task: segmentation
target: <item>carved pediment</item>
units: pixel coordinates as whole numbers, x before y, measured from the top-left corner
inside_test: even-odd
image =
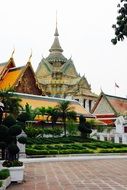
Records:
[[[43,59],[40,63],[37,69],[36,74],[37,78],[40,79],[52,73],[52,65],[47,62],[47,61]]]
[[[69,76],[69,75],[72,76],[76,76],[77,78],[78,75],[75,67],[72,61],[73,60],[68,60],[63,66],[61,69],[61,71],[65,74]]]
[[[83,76],[80,80],[78,84],[80,87],[87,89],[91,89],[91,87],[88,82],[86,78]]]
[[[22,74],[15,85],[15,90],[18,92],[31,94],[40,95],[42,94],[42,92],[38,85],[37,81],[33,72],[33,71],[29,65],[24,71],[23,73],[22,71]]]

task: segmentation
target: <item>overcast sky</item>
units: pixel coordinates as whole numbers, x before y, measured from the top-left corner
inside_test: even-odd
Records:
[[[0,62],[7,61],[11,55],[11,54],[15,46],[15,52],[14,57],[16,65],[19,66],[26,64],[30,55],[32,48],[32,65],[35,71],[42,57],[48,57],[49,51],[54,39],[54,35],[56,18],[56,11],[57,9],[57,14],[59,37],[60,43],[64,51],[63,53],[65,57],[70,58],[71,56],[77,70],[81,75],[85,75],[88,81],[91,85],[92,91],[99,95],[101,89],[108,94],[126,97],[127,95],[127,40],[119,43],[115,46],[111,44],[111,40],[114,36],[114,32],[112,28],[112,24],[115,24],[117,13],[117,5],[120,0],[98,0],[94,1],[82,0],[0,0]],[[120,87],[115,89],[115,81]]]

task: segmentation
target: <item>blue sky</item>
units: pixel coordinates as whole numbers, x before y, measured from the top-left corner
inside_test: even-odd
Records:
[[[127,95],[127,89],[126,85],[127,77],[126,73],[127,63],[127,56],[126,52],[127,48],[127,40],[119,43],[115,46],[112,45],[110,41],[114,36],[114,32],[111,25],[116,22],[117,8],[118,1],[112,0],[98,0],[94,1],[82,0],[31,0],[5,0],[0,2],[0,63],[8,60],[15,46],[15,51],[14,58],[17,66],[26,64],[32,50],[32,65],[35,71],[42,57],[47,57],[54,38],[55,25],[56,19],[56,9],[57,11],[59,37],[60,43],[64,51],[63,53],[68,59],[72,56],[76,69],[81,75],[85,75],[88,81],[91,85],[92,91],[99,94],[101,89],[108,94],[126,97]],[[120,87],[115,89],[115,81]]]

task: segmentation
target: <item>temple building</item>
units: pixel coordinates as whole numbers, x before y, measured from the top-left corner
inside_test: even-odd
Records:
[[[30,59],[25,66],[16,67],[13,57],[13,55],[7,62],[1,63],[0,64],[0,90],[3,90],[12,89],[17,92],[22,93],[32,94],[37,95],[45,95],[41,88],[40,88],[38,83],[36,79],[36,77],[31,64]]]
[[[59,40],[59,35],[57,27],[57,23],[55,31],[53,44],[49,50],[50,53],[49,53],[48,57],[45,58],[43,57],[37,68],[36,72],[36,76],[38,80],[39,84],[44,91],[44,92],[47,96],[64,98],[68,98],[78,100],[83,107],[90,111],[95,103],[97,98],[96,94],[92,93],[90,84],[88,82],[85,76],[85,75],[81,77],[77,72],[72,59],[67,59],[63,54],[63,50],[61,47]]]
[[[119,97],[106,94],[103,92],[102,91],[98,98],[91,112],[98,120],[102,121],[107,124],[110,125],[114,125],[114,123],[119,116],[127,116],[127,98]]]

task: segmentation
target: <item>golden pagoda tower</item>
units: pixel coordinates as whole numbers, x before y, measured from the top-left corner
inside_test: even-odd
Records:
[[[77,72],[73,62],[71,58],[67,59],[63,54],[63,50],[61,47],[59,40],[59,35],[57,25],[57,21],[54,36],[54,40],[52,45],[50,49],[49,50],[49,54],[45,59],[44,56],[38,66],[36,73],[36,76],[40,85],[47,96],[58,97],[65,98],[69,98],[78,100],[81,104],[83,106],[90,112],[98,96],[91,92],[91,87],[84,76],[81,77]]]

